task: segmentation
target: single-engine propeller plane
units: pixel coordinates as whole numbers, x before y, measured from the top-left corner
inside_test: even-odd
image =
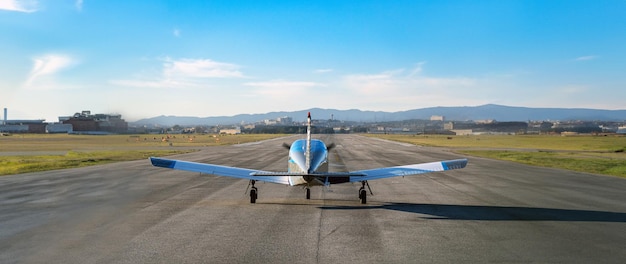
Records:
[[[347,172],[328,172],[328,151],[333,148],[334,144],[326,146],[323,141],[311,138],[311,116],[309,111],[307,119],[307,134],[306,139],[298,139],[290,145],[284,144],[289,150],[288,172],[274,172],[193,162],[153,157],[149,158],[153,166],[223,176],[245,179],[249,180],[250,193],[250,202],[255,204],[258,196],[258,188],[254,186],[256,181],[260,181],[295,186],[304,186],[306,190],[306,199],[310,199],[310,186],[327,186],[334,184],[353,182],[360,182],[361,186],[358,194],[362,204],[366,204],[367,198],[366,186],[372,194],[368,181],[378,179],[400,176],[406,176],[464,168],[467,164],[467,159],[461,159],[381,168]]]

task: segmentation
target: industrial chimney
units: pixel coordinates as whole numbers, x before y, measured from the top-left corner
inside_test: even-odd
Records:
[[[7,123],[7,108],[4,108],[4,114],[3,123],[1,124],[6,125]]]

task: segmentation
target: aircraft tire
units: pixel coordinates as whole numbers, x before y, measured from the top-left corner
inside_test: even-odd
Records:
[[[306,190],[306,199],[309,200],[310,200],[310,190],[308,187]]]
[[[257,196],[257,192],[256,188],[254,188],[250,190],[250,203],[256,203]]]
[[[365,189],[361,189],[360,192],[359,197],[361,200],[361,204],[366,204],[367,200],[367,191]]]

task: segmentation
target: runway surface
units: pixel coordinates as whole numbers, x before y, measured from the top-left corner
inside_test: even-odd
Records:
[[[528,166],[507,162],[470,157],[468,167],[462,170],[370,181],[374,196],[368,196],[368,205],[360,205],[357,192],[360,184],[333,185],[329,190],[313,187],[310,200],[306,200],[304,189],[267,183],[257,183],[259,198],[256,204],[251,204],[245,192],[248,181],[153,167],[145,160],[74,169],[0,177],[0,263],[356,263],[456,263],[460,262],[525,263],[623,263],[626,258],[626,179]],[[428,162],[463,157],[443,149],[420,147],[353,135],[315,136],[338,145],[330,154],[330,171],[343,171]],[[175,156],[179,159],[266,170],[285,171],[287,164],[287,152],[281,145],[298,137],[223,147],[209,147],[199,152]]]

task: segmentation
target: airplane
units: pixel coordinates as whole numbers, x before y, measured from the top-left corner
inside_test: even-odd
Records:
[[[250,203],[256,203],[258,196],[258,188],[254,186],[257,181],[267,182],[295,186],[303,186],[306,190],[306,199],[310,199],[310,186],[324,186],[328,187],[333,184],[361,182],[361,186],[358,193],[362,204],[367,204],[367,190],[373,195],[368,181],[373,180],[392,177],[413,175],[464,168],[468,163],[467,159],[460,159],[381,168],[362,170],[350,172],[328,172],[328,152],[335,146],[333,142],[327,147],[323,141],[311,138],[311,115],[309,111],[307,119],[307,132],[306,139],[295,140],[291,145],[286,144],[282,145],[289,149],[288,172],[275,172],[194,162],[153,157],[149,158],[153,166],[179,170],[197,172],[220,176],[224,176],[249,180],[248,188],[250,188]]]

